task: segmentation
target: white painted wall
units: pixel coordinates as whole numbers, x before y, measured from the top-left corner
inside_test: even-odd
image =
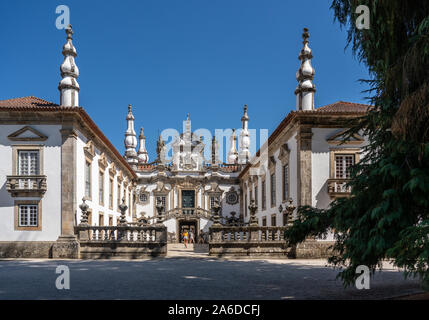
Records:
[[[31,127],[39,131],[49,138],[45,141],[30,142],[16,141],[10,141],[7,136],[25,126],[23,125],[0,125],[0,220],[0,241],[56,241],[61,232],[61,142],[60,125],[31,125]],[[47,190],[42,199],[42,231],[14,231],[14,200],[36,200],[40,198],[32,198],[24,197],[13,198],[6,190],[6,175],[12,175],[12,145],[44,145],[43,152],[44,161],[43,166],[43,172],[47,177]]]
[[[282,163],[278,158],[281,149],[278,149],[273,153],[276,161],[275,173],[276,177],[276,201],[275,206],[271,207],[271,194],[270,173],[268,167],[265,170],[266,196],[266,209],[262,211],[262,178],[258,177],[258,209],[256,215],[258,219],[259,225],[262,225],[262,218],[266,216],[267,222],[267,226],[271,226],[271,218],[272,214],[276,214],[276,218],[277,226],[283,226],[283,214],[278,211],[279,205],[285,206],[282,195],[283,185],[282,187],[283,180]],[[289,197],[293,198],[293,202],[296,206],[297,200],[297,147],[296,132],[286,141],[290,150],[289,159]],[[247,188],[248,199],[250,199],[250,190]],[[250,218],[250,213],[248,210],[247,222]]]
[[[109,225],[109,216],[113,216],[113,225],[116,225],[117,220],[120,216],[120,214],[117,203],[118,184],[117,179],[120,170],[116,162],[117,173],[113,178],[113,209],[109,209],[109,178],[110,180],[109,168],[113,160],[107,157],[108,163],[104,173],[104,204],[100,204],[99,197],[99,173],[100,169],[98,161],[99,161],[101,154],[100,150],[95,146],[95,156],[92,161],[91,168],[91,187],[92,191],[91,200],[86,201],[92,211],[92,219],[89,223],[95,226],[99,226],[99,215],[104,214],[104,225]],[[85,183],[84,179],[85,175],[84,170],[86,158],[85,155],[84,148],[88,141],[88,139],[80,132],[78,132],[76,159],[77,164],[76,177],[77,184],[76,199],[78,206],[82,203],[82,199],[85,194]],[[132,210],[128,208],[126,216],[127,221],[132,221]],[[79,224],[81,217],[81,210],[78,208],[76,215],[76,223]],[[127,189],[125,202],[128,207],[129,205],[129,197],[130,183]],[[124,184],[121,181],[121,200],[123,196]],[[123,173],[124,179],[125,177],[125,173]]]

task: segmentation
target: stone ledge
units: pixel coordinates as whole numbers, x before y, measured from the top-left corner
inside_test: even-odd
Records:
[[[0,258],[52,258],[52,249],[56,241],[0,241]]]
[[[80,249],[79,258],[84,259],[112,259],[116,258],[123,259],[136,259],[152,257],[162,257],[167,255],[167,243],[153,243],[121,241],[117,241],[113,242],[109,241],[102,241],[98,242],[90,241],[80,241]]]
[[[309,241],[305,241],[299,244],[294,248],[294,252],[295,258],[300,259],[309,259],[328,258],[332,254],[332,250],[329,247],[336,243],[333,241],[319,241],[311,240]]]

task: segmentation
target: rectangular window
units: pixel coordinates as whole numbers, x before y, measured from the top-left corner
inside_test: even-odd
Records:
[[[85,196],[90,199],[91,197],[91,163],[87,161],[85,161],[85,170],[84,174],[85,182]]]
[[[255,195],[255,199],[253,200],[255,200],[255,204],[258,205],[258,188],[256,185],[254,191]]]
[[[245,215],[247,218],[247,194],[245,194],[244,205],[244,209]]]
[[[267,224],[267,218],[266,217],[262,217],[262,226],[266,226]]]
[[[283,166],[283,201],[284,201],[288,200],[289,196],[289,181],[288,172],[289,168],[288,164],[287,164]]]
[[[20,205],[18,206],[19,212],[19,226],[22,227],[37,227],[39,222],[38,219],[38,205],[34,204],[36,205],[30,204],[32,205]]]
[[[163,207],[163,210],[160,212],[165,213],[166,211],[166,196],[158,196],[155,198],[157,199],[156,202],[155,206],[157,204],[158,200],[159,199],[160,199]]]
[[[277,226],[276,218],[276,214],[273,214],[271,217],[271,226]]]
[[[132,214],[132,206],[131,197],[131,193],[128,193],[128,204],[129,202],[128,208],[128,212],[131,217]]]
[[[99,176],[99,203],[102,205],[104,205],[104,172],[100,171]]]
[[[100,213],[99,216],[99,226],[104,226],[104,215]]]
[[[119,183],[117,186],[117,200],[118,212],[119,210],[119,206],[121,203],[121,186]]]
[[[139,196],[140,202],[145,203],[146,203],[148,199],[147,198],[147,193],[143,192],[140,192]]]
[[[31,150],[31,151],[26,150],[24,151],[18,151],[18,175],[38,175],[40,171],[39,155],[39,151],[35,150]]]
[[[283,226],[286,226],[288,222],[288,214],[287,213],[283,213]]]
[[[262,209],[265,210],[266,208],[266,184],[265,180],[263,181],[262,182],[261,188],[262,196]]]
[[[335,178],[342,179],[346,179],[350,178],[350,167],[354,165],[355,160],[355,156],[353,155],[335,155]]]
[[[215,200],[219,197],[211,196],[210,199],[210,208],[212,208],[214,204]]]
[[[270,178],[271,188],[271,207],[275,206],[276,204],[276,185],[275,174],[273,173]]]
[[[113,179],[109,179],[109,206],[112,210],[113,206]]]

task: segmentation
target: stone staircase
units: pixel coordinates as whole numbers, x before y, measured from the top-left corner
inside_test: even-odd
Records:
[[[207,257],[208,255],[208,244],[188,244],[186,249],[183,243],[168,243],[167,248],[167,257]]]

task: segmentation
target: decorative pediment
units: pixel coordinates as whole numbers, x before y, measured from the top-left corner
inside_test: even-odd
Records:
[[[24,127],[8,135],[8,139],[14,141],[44,141],[48,139],[48,137],[43,134],[39,131],[29,126],[24,126]]]
[[[223,191],[219,188],[219,184],[216,182],[211,182],[210,184],[210,188],[206,193],[210,195],[210,194],[212,195],[214,194],[219,195],[223,193]]]
[[[268,166],[270,170],[274,168],[275,168],[276,162],[276,160],[274,156],[272,155],[273,156],[269,156],[268,162]]]
[[[280,148],[280,150],[278,158],[283,162],[289,158],[290,150],[287,143],[284,143]]]
[[[115,176],[117,171],[116,168],[115,164],[112,162],[109,169],[109,174],[113,177]]]
[[[89,140],[85,146],[84,145],[84,150],[85,156],[91,159],[92,160],[94,158],[95,154],[95,149],[94,144],[92,140]]]
[[[107,158],[104,152],[100,155],[99,161],[98,159],[99,167],[102,168],[104,170],[107,166],[108,165]]]
[[[124,178],[123,175],[122,171],[119,171],[118,176],[117,174],[117,178],[118,182],[122,182]]]
[[[170,190],[167,186],[163,181],[157,181],[156,184],[156,189],[152,191],[157,194],[165,194],[169,192]]]
[[[360,135],[357,133],[355,133],[347,138],[347,140],[344,140],[345,134],[349,129],[345,129],[328,137],[326,140],[328,143],[333,145],[348,144],[356,145],[360,144],[364,142],[364,138]]]

